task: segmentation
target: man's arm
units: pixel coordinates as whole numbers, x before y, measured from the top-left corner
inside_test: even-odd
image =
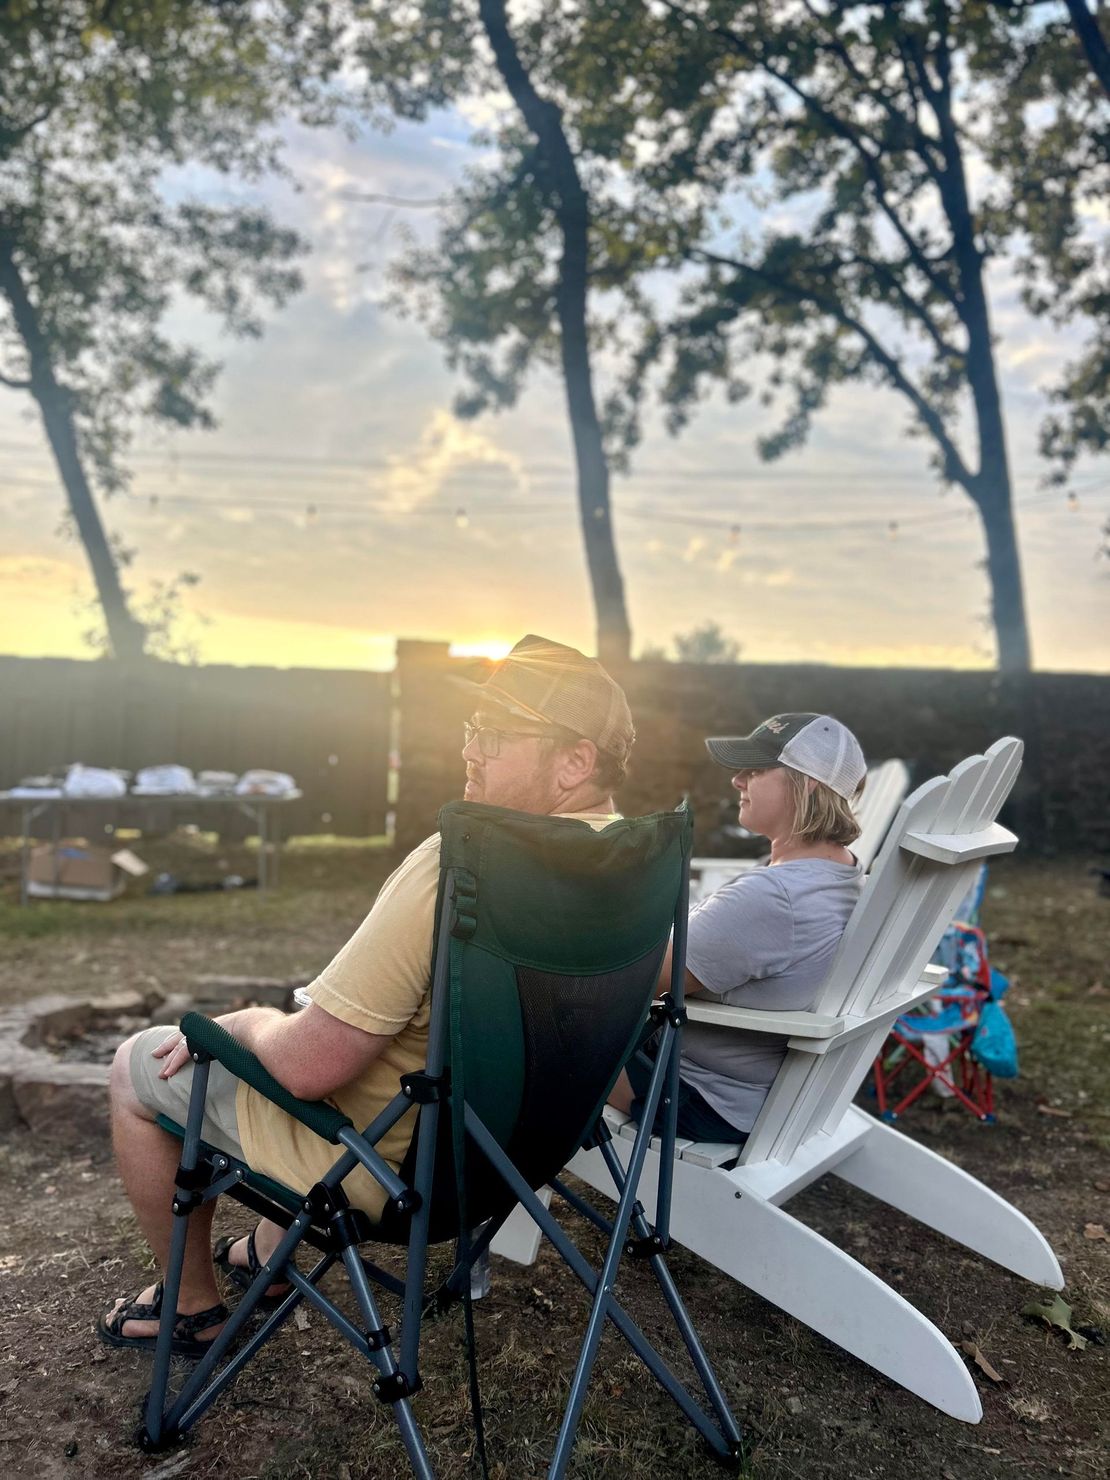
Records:
[[[323,1099],[359,1076],[384,1050],[391,1036],[370,1033],[340,1020],[312,1002],[307,1008],[288,1016],[273,1008],[253,1007],[220,1016],[215,1020],[258,1057],[266,1069],[293,1095],[308,1100]],[[187,1047],[181,1034],[174,1034],[154,1051],[154,1056],[165,1059],[160,1078],[169,1078],[190,1061]]]

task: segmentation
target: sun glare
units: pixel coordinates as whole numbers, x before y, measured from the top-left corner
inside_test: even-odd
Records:
[[[507,655],[513,645],[511,641],[485,640],[484,641],[451,643],[448,654],[453,657],[483,657],[497,662]]]

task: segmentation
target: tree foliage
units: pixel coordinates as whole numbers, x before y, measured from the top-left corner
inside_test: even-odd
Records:
[[[673,75],[636,65],[644,163],[633,172],[639,199],[684,184],[707,226],[681,257],[687,280],[680,311],[647,326],[629,400],[642,403],[645,365],[658,365],[672,430],[683,427],[711,382],[737,400],[751,393],[753,366],[769,366],[761,395],[767,405],[786,398],[781,420],[758,443],[763,456],[773,459],[802,444],[835,386],[859,380],[897,392],[910,413],[910,431],[926,439],[940,479],[963,487],[982,515],[1000,664],[1009,671],[1024,672],[1030,660],[1003,419],[986,283],[986,267],[1018,230],[999,208],[1001,193],[974,184],[986,147],[969,95],[969,58],[976,49],[1007,45],[1012,20],[986,6],[945,2],[840,5],[830,1],[664,0],[644,11],[675,48],[696,47],[703,81],[696,106],[684,112],[669,90]],[[772,224],[738,231],[728,217],[754,206]]]
[[[685,633],[675,633],[673,639],[676,657],[679,662],[700,663],[734,663],[739,660],[741,649],[740,644],[725,633],[720,624],[714,621],[707,621]]]
[[[1084,0],[1005,8],[1010,22],[1004,45],[978,51],[972,57],[973,76],[981,93],[988,161],[1006,188],[1001,208],[1022,233],[1021,249],[1015,255],[1027,307],[1058,325],[1073,323],[1090,326],[1087,346],[1050,389],[1053,408],[1041,428],[1041,451],[1050,462],[1050,481],[1064,484],[1080,457],[1110,449],[1110,249],[1105,206],[1110,193],[1110,11],[1100,5],[1093,12]]]
[[[628,23],[619,8],[601,21],[586,6],[549,7],[517,23],[500,0],[451,5],[386,6],[360,48],[376,96],[410,117],[453,98],[505,89],[515,105],[491,129],[492,160],[472,169],[444,212],[443,229],[434,248],[407,253],[397,273],[401,304],[412,306],[446,348],[448,363],[466,376],[455,410],[466,417],[512,407],[536,367],[555,369],[564,383],[576,459],[580,515],[597,610],[599,651],[610,660],[628,658],[629,631],[608,503],[610,463],[623,457],[628,445],[621,398],[610,395],[599,405],[594,383],[597,357],[620,348],[620,314],[614,311],[613,295],[635,296],[638,274],[673,241],[675,216],[661,199],[650,213],[631,215],[620,197],[621,164],[632,154],[636,111],[630,98],[619,115],[589,104],[628,42]]]
[[[326,84],[335,52],[324,3],[251,4],[234,0],[4,0],[0,19],[0,382],[36,398],[94,573],[115,646],[135,652],[138,629],[128,613],[93,498],[94,488],[109,494],[126,483],[126,448],[138,420],[171,427],[210,427],[208,398],[219,366],[173,336],[167,321],[183,295],[197,300],[235,334],[260,333],[262,306],[281,304],[298,286],[298,238],[256,207],[200,203],[186,192],[184,166],[252,180],[278,165],[277,121],[292,109],[317,122],[327,116]]]

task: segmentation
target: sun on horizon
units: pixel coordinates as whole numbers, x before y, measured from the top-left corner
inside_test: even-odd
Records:
[[[449,655],[453,657],[472,658],[486,658],[496,662],[504,658],[510,651],[513,646],[513,641],[493,640],[482,640],[482,641],[450,643]]]

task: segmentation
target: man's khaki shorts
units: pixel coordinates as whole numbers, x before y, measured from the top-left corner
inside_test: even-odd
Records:
[[[158,1078],[165,1060],[153,1057],[153,1050],[178,1030],[172,1025],[152,1027],[137,1035],[130,1057],[131,1078],[137,1097],[145,1107],[156,1113],[163,1113],[185,1127],[195,1066],[190,1062],[169,1079]],[[201,1137],[205,1142],[240,1159],[245,1157],[239,1137],[236,1113],[236,1096],[239,1080],[217,1061],[211,1060]]]

